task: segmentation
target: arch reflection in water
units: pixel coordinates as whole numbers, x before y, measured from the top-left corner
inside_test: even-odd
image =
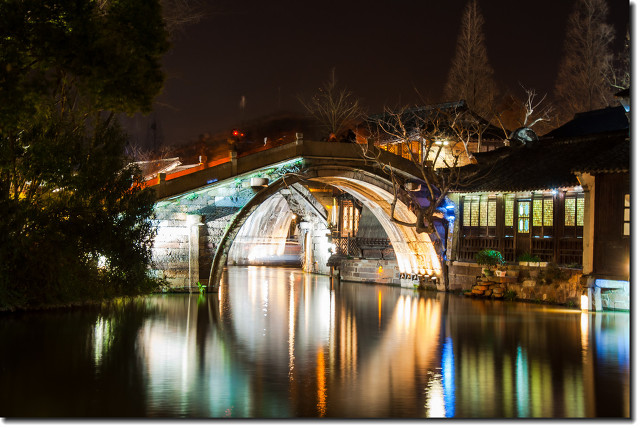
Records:
[[[165,295],[148,297],[95,310],[72,311],[64,316],[39,312],[28,317],[7,314],[0,325],[0,341],[13,352],[0,353],[0,367],[12,367],[0,377],[0,413],[4,416],[28,416],[280,417],[460,417],[464,418],[539,417],[630,417],[629,313],[582,314],[577,310],[562,310],[521,303],[480,301],[439,293],[416,292],[396,287],[343,283],[331,284],[328,278],[290,269],[229,267],[219,295]]]
[[[298,270],[251,267],[229,269],[228,281],[223,287],[219,328],[208,339],[218,338],[205,351],[214,353],[206,359],[213,361],[228,354],[224,368],[207,376],[217,386],[216,395],[224,389],[245,399],[211,407],[216,415],[224,408],[230,416],[251,415],[255,416],[400,417],[595,417],[607,396],[595,387],[606,379],[595,364],[601,361],[619,375],[607,380],[619,390],[613,412],[619,416],[628,416],[629,384],[628,348],[618,344],[629,340],[624,314],[609,322],[584,317],[579,311],[548,310],[536,305],[466,300],[441,293],[420,293],[393,287],[338,283],[332,291],[328,278],[302,273]],[[192,350],[174,357],[185,358],[196,351],[191,340],[170,345]],[[239,412],[237,405],[241,405],[247,414]],[[599,333],[585,335],[585,329]]]

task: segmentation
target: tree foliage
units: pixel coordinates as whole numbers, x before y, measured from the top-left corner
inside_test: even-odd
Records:
[[[108,295],[134,293],[149,289],[153,282],[147,275],[153,233],[149,219],[153,207],[152,193],[140,188],[140,175],[123,156],[127,138],[113,118],[119,112],[148,111],[163,82],[160,60],[168,45],[160,7],[156,0],[104,1],[76,0],[7,0],[0,4],[0,103],[0,299],[0,307],[28,306],[104,297]]]
[[[577,0],[574,9],[569,18],[566,37],[564,44],[564,55],[561,61],[555,88],[556,103],[564,120],[568,120],[576,113],[605,107],[611,104],[613,100],[613,93],[607,81],[607,75],[613,57],[611,46],[615,33],[613,27],[607,23],[608,9],[606,0]]]
[[[472,110],[484,117],[489,117],[493,109],[493,105],[497,92],[497,87],[493,78],[493,69],[489,63],[483,29],[484,19],[480,11],[476,0],[471,0],[466,6],[463,15],[460,32],[457,41],[456,50],[449,73],[448,79],[445,86],[444,95],[447,100],[453,100],[464,99]]]

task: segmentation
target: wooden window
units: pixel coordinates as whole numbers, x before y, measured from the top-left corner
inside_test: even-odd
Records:
[[[584,222],[584,193],[566,193],[564,201],[564,235],[568,237],[582,237]]]
[[[554,204],[552,198],[545,198],[544,201],[544,205],[543,224],[546,228],[546,226],[552,227],[553,225],[553,208]]]
[[[463,226],[468,228],[471,224],[470,216],[471,202],[469,199],[465,198],[464,200],[463,207]]]
[[[625,194],[624,197],[624,206],[623,229],[623,236],[630,236],[630,221],[631,217],[630,210],[630,194]]]
[[[479,226],[484,227],[488,226],[487,225],[487,200],[483,199],[481,199],[479,205]]]
[[[515,198],[513,194],[506,194],[505,197],[505,227],[514,227],[514,200]]]
[[[532,205],[532,224],[531,222],[533,236],[540,237],[550,237],[553,233],[553,197],[544,197],[541,195],[533,196]]]
[[[414,155],[415,155],[416,159],[420,160],[421,149],[421,145],[419,141],[412,141],[411,144],[411,150]]]
[[[342,236],[352,236],[353,228],[353,215],[354,207],[352,201],[342,201]]]
[[[576,209],[575,198],[566,197],[565,202],[565,226],[575,226],[576,221],[575,217],[576,217],[575,213]]]
[[[495,236],[496,220],[496,198],[493,196],[483,195],[481,196],[465,196],[463,200],[462,207],[463,211],[462,216],[462,223],[463,227],[468,228],[469,233],[476,236]]]
[[[400,143],[400,144],[402,152],[402,157],[406,159],[411,159],[409,142]]]
[[[543,213],[543,206],[542,208],[543,203],[542,199],[537,199],[537,198],[533,200],[533,216],[532,223],[534,227],[541,227],[543,222],[542,223]]]
[[[518,233],[529,233],[530,211],[530,201],[518,201]]]
[[[356,236],[358,230],[360,213],[357,207],[354,207],[353,210],[353,236]]]
[[[477,197],[472,197],[471,202],[471,226],[476,228],[479,224],[479,198]]]
[[[496,199],[491,197],[488,201],[488,226],[491,227],[496,227]]]
[[[576,225],[579,226],[584,226],[584,197],[577,197],[576,200]]]

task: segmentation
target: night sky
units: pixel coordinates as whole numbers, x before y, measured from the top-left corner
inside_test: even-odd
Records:
[[[199,134],[219,132],[250,119],[271,114],[279,110],[302,111],[296,95],[309,95],[328,78],[331,68],[335,67],[338,84],[348,88],[363,101],[370,113],[380,112],[383,107],[419,103],[420,96],[430,102],[442,101],[441,96],[455,48],[462,12],[468,0],[321,1],[265,0],[223,0],[209,3],[207,17],[183,30],[164,59],[167,80],[152,115],[157,121],[167,145],[197,139]],[[484,28],[489,59],[500,87],[521,94],[519,82],[542,93],[552,94],[569,15],[573,7],[574,0],[478,0],[485,22]],[[609,21],[616,29],[615,50],[621,48],[629,19],[629,1],[609,0]],[[242,96],[247,100],[244,111],[239,107]],[[137,118],[138,127],[147,120]]]

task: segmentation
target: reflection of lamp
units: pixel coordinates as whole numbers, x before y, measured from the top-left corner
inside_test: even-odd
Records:
[[[588,295],[582,295],[581,298],[581,310],[584,311],[588,311],[589,309],[589,299]]]

